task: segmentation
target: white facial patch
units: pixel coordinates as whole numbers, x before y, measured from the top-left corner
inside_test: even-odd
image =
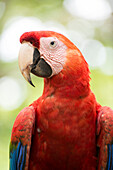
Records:
[[[55,37],[42,37],[44,38],[40,38],[40,49],[39,49],[41,57],[42,58],[49,64],[52,69],[52,76],[58,74],[63,68],[64,63],[65,65],[66,57],[66,52],[67,46],[61,41],[60,41]]]

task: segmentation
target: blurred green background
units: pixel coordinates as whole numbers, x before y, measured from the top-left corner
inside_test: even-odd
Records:
[[[91,0],[93,1],[87,0],[31,0],[5,0],[0,2],[0,169],[4,170],[8,170],[9,159],[8,161],[9,153],[9,145],[12,127],[15,119],[20,110],[31,103],[35,100],[42,94],[43,88],[43,79],[32,76],[32,80],[36,87],[34,88],[29,85],[24,79],[19,71],[17,58],[20,45],[19,42],[19,38],[21,34],[27,31],[44,30],[53,30],[61,33],[65,35],[74,42],[77,47],[81,50],[90,66],[91,74],[91,88],[95,94],[98,102],[103,105],[107,105],[113,108],[113,0]]]

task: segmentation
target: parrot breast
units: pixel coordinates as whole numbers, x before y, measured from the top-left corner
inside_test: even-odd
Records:
[[[91,92],[88,96],[79,100],[73,100],[73,101],[69,98],[64,98],[54,97],[54,95],[48,96],[43,96],[40,98],[37,110],[38,115],[37,116],[35,134],[33,138],[31,149],[30,162],[30,167],[35,167],[41,169],[48,170],[52,168],[55,169],[61,169],[65,170],[85,169],[90,170],[94,168],[96,164],[96,140],[95,133],[96,123],[95,125],[96,119],[96,114],[95,97]]]

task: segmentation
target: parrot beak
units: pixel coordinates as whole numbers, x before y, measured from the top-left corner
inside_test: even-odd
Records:
[[[31,79],[30,73],[32,73],[37,76],[42,77],[50,77],[52,74],[52,70],[48,63],[42,58],[41,58],[39,50],[33,46],[30,42],[23,42],[20,49],[19,54],[18,60],[19,64],[19,67],[22,74],[25,79],[34,87],[35,87],[32,82]]]

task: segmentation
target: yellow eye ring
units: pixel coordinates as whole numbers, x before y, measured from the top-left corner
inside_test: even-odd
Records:
[[[50,43],[50,47],[55,48],[57,46],[57,42],[55,41],[51,41]]]
[[[51,41],[50,44],[52,46],[54,46],[55,42],[56,41]]]

